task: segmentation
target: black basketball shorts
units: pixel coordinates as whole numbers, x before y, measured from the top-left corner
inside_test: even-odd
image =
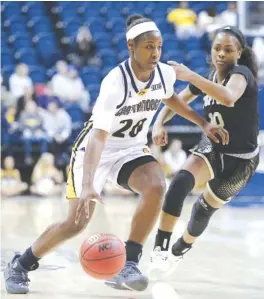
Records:
[[[193,154],[199,156],[204,159],[207,164],[211,174],[211,180],[207,184],[208,192],[213,196],[216,201],[223,203],[229,202],[230,200],[242,190],[254,174],[259,162],[259,154],[250,159],[244,159],[228,155],[220,152],[212,145],[211,141],[207,138],[203,138],[197,146],[193,149],[191,151]]]

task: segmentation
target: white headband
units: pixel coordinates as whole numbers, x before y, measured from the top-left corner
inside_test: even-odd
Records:
[[[128,42],[129,39],[133,39],[143,33],[151,31],[156,31],[160,32],[160,31],[154,22],[145,22],[138,24],[134,26],[126,33],[126,38]]]

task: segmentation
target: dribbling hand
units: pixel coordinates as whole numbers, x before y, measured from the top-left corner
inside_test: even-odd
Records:
[[[168,142],[168,135],[167,131],[164,126],[154,126],[152,132],[152,138],[154,145],[161,146],[165,146]]]
[[[82,214],[85,213],[85,216],[88,220],[89,216],[89,205],[90,201],[97,201],[101,203],[103,203],[103,201],[102,199],[94,189],[94,188],[83,187],[81,194],[78,201],[78,206],[76,211],[75,224],[78,224]]]

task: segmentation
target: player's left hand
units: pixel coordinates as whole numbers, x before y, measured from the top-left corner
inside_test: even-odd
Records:
[[[190,75],[193,73],[189,68],[182,64],[180,64],[174,61],[168,61],[167,63],[172,66],[176,74],[176,78],[183,81],[189,81]]]
[[[229,144],[229,134],[227,130],[226,130],[222,127],[221,126],[212,124],[208,122],[207,121],[203,127],[203,130],[208,137],[214,141],[212,142],[219,143],[221,142],[224,146],[225,145]]]

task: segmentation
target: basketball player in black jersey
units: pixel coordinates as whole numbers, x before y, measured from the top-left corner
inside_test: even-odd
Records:
[[[207,79],[193,72],[184,65],[173,62],[168,62],[173,66],[176,73],[177,79],[191,82],[179,95],[181,99],[189,103],[199,95],[203,95],[205,118],[212,123],[217,123],[226,129],[229,133],[229,143],[225,145],[214,142],[205,136],[195,148],[185,164],[172,180],[163,205],[161,219],[151,260],[151,269],[158,268],[171,274],[175,265],[192,246],[197,237],[201,235],[206,228],[212,215],[220,208],[231,200],[247,183],[253,175],[259,161],[259,150],[257,139],[259,128],[257,74],[257,68],[253,52],[246,44],[244,36],[236,27],[227,26],[216,31],[211,50],[213,68]],[[194,204],[188,225],[183,235],[172,247],[169,255],[169,245],[174,226],[181,214],[184,199],[195,186],[199,186],[207,183],[207,189]],[[153,142],[157,145],[166,145],[168,137],[163,125],[175,114],[168,107],[164,107],[157,118],[153,130]]]

